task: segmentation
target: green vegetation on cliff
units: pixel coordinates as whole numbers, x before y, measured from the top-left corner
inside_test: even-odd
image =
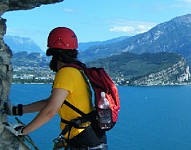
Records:
[[[182,58],[181,56],[174,53],[161,52],[159,53],[151,53],[135,54],[127,52],[126,52],[121,55],[115,55],[113,56],[88,63],[88,66],[104,67],[109,73],[113,78],[115,78],[121,76],[128,80],[132,78],[145,76],[145,75],[161,71],[162,70],[166,69],[179,62]]]

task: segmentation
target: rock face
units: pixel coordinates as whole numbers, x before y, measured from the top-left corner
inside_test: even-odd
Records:
[[[171,85],[178,84],[177,81],[182,84],[187,81],[188,81],[190,77],[189,68],[189,67],[184,60],[183,58],[182,60],[170,67],[165,70],[163,70],[159,72],[150,74],[141,78],[133,80],[130,83],[130,85],[140,85],[145,86],[162,85]]]
[[[30,148],[23,144],[20,140],[11,134],[6,130],[4,130],[4,127],[2,123],[3,122],[7,121],[7,117],[4,113],[3,115],[4,103],[7,101],[10,87],[12,80],[12,66],[10,62],[11,56],[12,58],[12,53],[9,47],[4,43],[3,38],[3,37],[6,32],[6,20],[2,18],[1,17],[4,12],[16,10],[25,10],[30,9],[41,6],[43,4],[50,4],[63,1],[64,0],[8,0],[10,1],[5,0],[1,0],[0,3],[0,53],[0,103],[0,149],[13,150],[23,150],[30,149]]]

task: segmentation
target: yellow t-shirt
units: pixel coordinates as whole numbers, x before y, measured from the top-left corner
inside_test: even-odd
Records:
[[[87,114],[93,110],[93,108],[91,100],[91,93],[89,88],[88,85],[84,79],[83,75],[81,73],[78,69],[70,67],[65,67],[61,69],[57,72],[57,73],[54,80],[53,88],[62,88],[69,91],[69,94],[66,99],[69,103],[76,107],[86,114]],[[62,106],[59,111],[59,113],[60,117],[68,121],[69,121],[78,117],[81,117],[81,115],[76,112],[72,109],[65,105],[62,105]],[[80,129],[72,128],[70,132],[70,136],[69,139],[70,139],[77,135],[85,129]],[[60,126],[62,130],[64,129],[66,124],[65,124],[61,122],[60,125]],[[68,134],[66,134],[65,137],[68,138]],[[85,125],[86,127],[87,125],[88,127],[89,123]]]

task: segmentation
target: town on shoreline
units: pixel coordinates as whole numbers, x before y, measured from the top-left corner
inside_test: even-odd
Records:
[[[15,84],[52,84],[55,76],[55,73],[51,71],[50,70],[48,67],[27,67],[21,66],[23,67],[13,67],[13,79],[12,83]],[[178,83],[171,82],[160,84],[156,85],[156,84],[144,85],[138,85],[141,86],[165,86],[182,85],[191,85],[191,80],[189,80],[185,82],[176,82]],[[115,84],[121,86],[132,86],[134,85],[129,85],[129,80],[125,79],[123,76],[118,77],[112,78]],[[135,86],[137,86],[136,84]]]

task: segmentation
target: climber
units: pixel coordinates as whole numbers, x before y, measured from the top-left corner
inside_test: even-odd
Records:
[[[93,109],[91,98],[91,93],[89,88],[85,80],[79,70],[75,68],[69,67],[63,67],[66,65],[71,63],[73,64],[86,65],[77,60],[78,50],[77,52],[78,44],[77,38],[75,34],[71,29],[64,27],[57,27],[50,32],[48,38],[48,48],[46,52],[46,56],[52,56],[52,60],[50,62],[50,69],[56,73],[52,88],[51,96],[46,99],[42,100],[26,105],[19,104],[18,106],[14,106],[8,102],[6,106],[6,113],[9,115],[19,115],[21,116],[28,113],[39,112],[35,118],[27,125],[6,123],[5,127],[17,136],[22,135],[26,135],[35,130],[47,122],[54,117],[56,113],[59,113],[60,117],[64,119],[69,121],[75,118],[80,117],[80,114],[76,113],[71,109],[64,104],[65,100],[76,106],[77,108],[81,110],[86,114],[90,113]],[[107,139],[105,131],[99,130],[94,127],[90,121],[87,121],[81,124],[82,128],[78,128],[72,127],[67,133],[63,135],[66,141],[67,145],[70,149],[94,149],[107,150]],[[62,122],[60,124],[61,130],[65,129],[66,123]]]

